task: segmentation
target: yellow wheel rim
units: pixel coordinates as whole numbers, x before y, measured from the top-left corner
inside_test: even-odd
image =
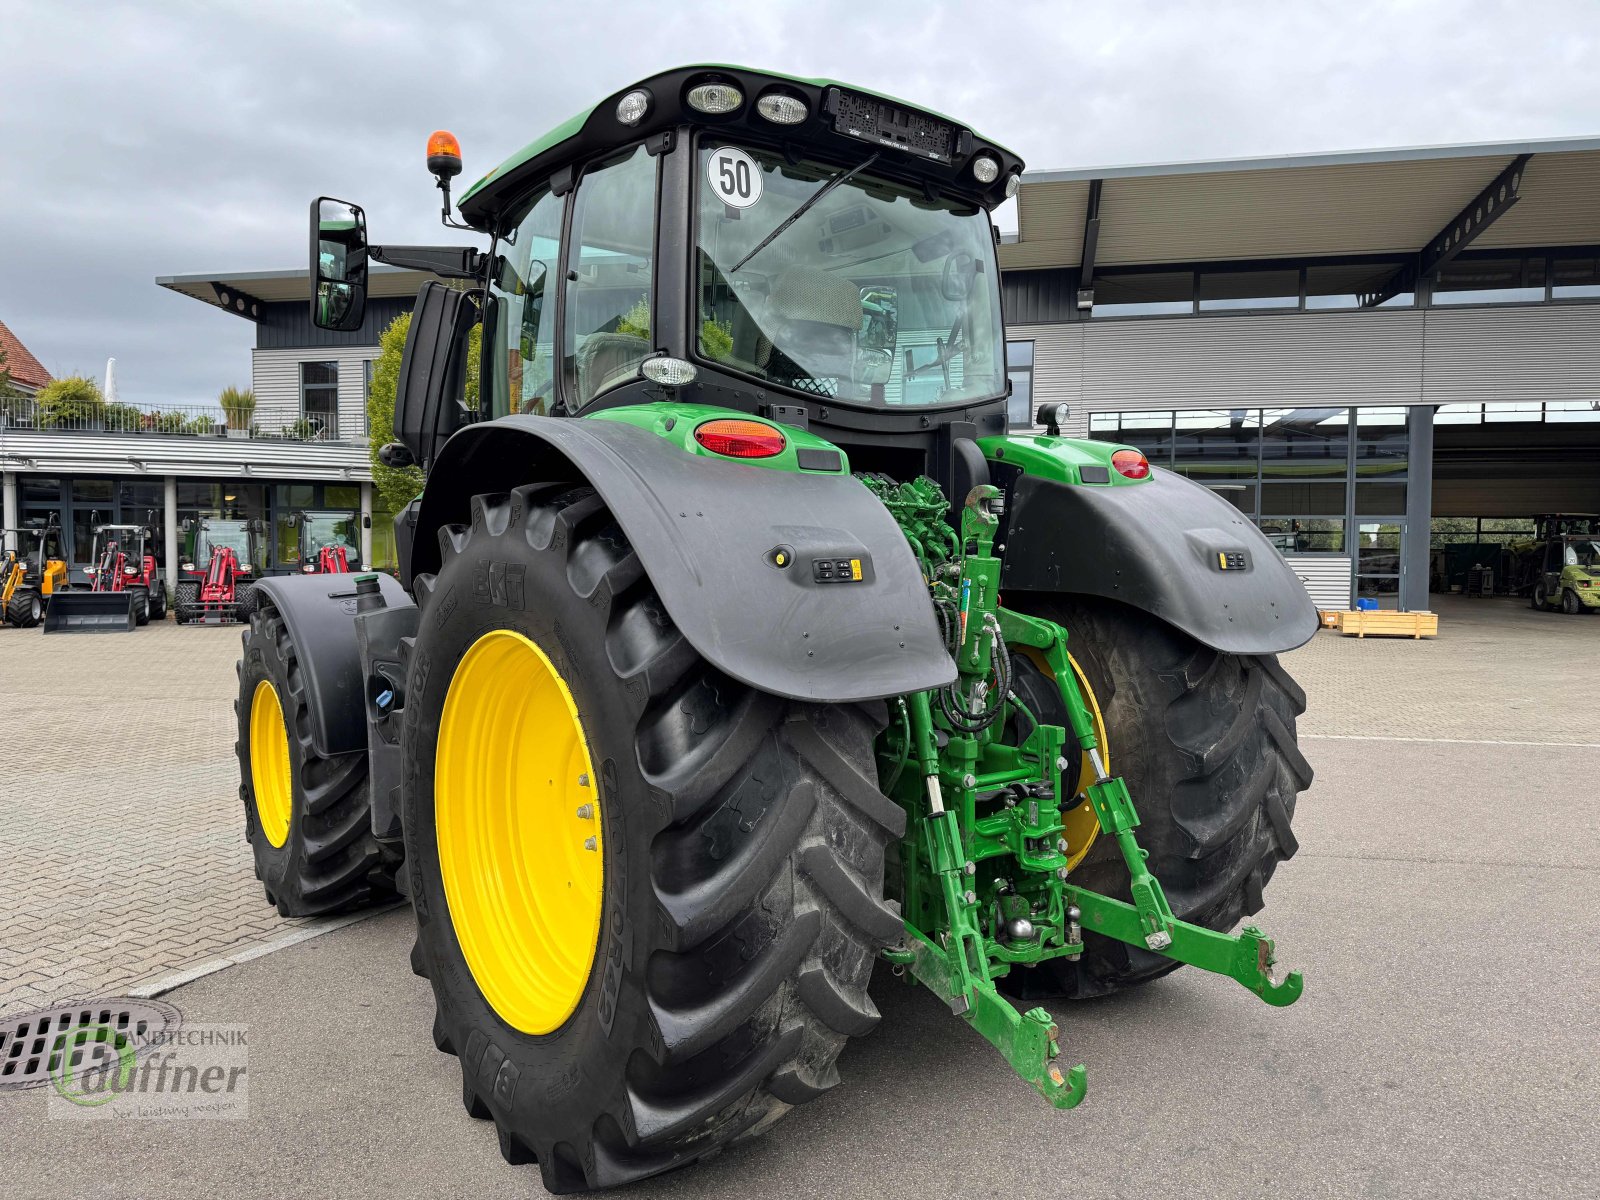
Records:
[[[256,687],[252,696],[249,729],[252,786],[259,825],[272,847],[281,848],[286,843],[292,816],[292,774],[287,731],[280,700],[272,684],[264,679]]]
[[[603,849],[600,807],[589,749],[571,692],[540,647],[519,633],[499,629],[480,636],[464,654],[449,684],[440,727],[434,782],[436,834],[442,880],[454,932],[478,988],[499,1017],[518,1031],[538,1035],[557,1029],[577,1010],[595,959],[603,902]]]
[[[1099,832],[1099,823],[1091,804],[1081,803],[1063,814],[1064,835],[1068,844],[1067,854],[1069,871],[1075,869],[1087,854]],[[1069,653],[1069,662],[1091,713],[1103,763],[1109,773],[1111,769],[1111,753],[1104,716],[1092,686],[1077,660]],[[1084,754],[1074,796],[1082,796],[1093,781],[1093,774],[1088,756]],[[1017,648],[1047,675],[1054,679],[1054,673],[1042,654],[1029,647]]]

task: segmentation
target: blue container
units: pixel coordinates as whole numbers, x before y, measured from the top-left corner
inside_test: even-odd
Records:
[[[1376,600],[1367,598],[1358,598],[1355,606],[1357,611],[1377,611],[1379,608],[1379,604]]]

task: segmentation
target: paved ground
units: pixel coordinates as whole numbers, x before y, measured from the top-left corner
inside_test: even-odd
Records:
[[[238,628],[179,627],[171,621],[120,635],[44,635],[38,630],[0,629],[0,946],[0,1016],[79,996],[117,993],[138,982],[255,947],[286,930],[253,876],[237,789],[232,702],[240,637]]]
[[[1090,1065],[1090,1101],[1072,1114],[1044,1111],[989,1050],[924,994],[881,977],[875,990],[886,1021],[840,1062],[845,1084],[762,1139],[699,1168],[630,1190],[628,1196],[874,1196],[911,1185],[927,1196],[1587,1196],[1596,1193],[1596,1064],[1599,921],[1592,906],[1600,849],[1592,802],[1600,752],[1592,695],[1600,620],[1539,614],[1507,602],[1444,602],[1438,642],[1356,641],[1325,632],[1287,662],[1311,693],[1303,734],[1319,776],[1296,818],[1302,850],[1271,885],[1265,923],[1309,983],[1299,1006],[1272,1011],[1232,984],[1189,971],[1112,1001],[1058,1007],[1070,1055]],[[0,795],[0,998],[17,970],[37,966],[40,923],[76,952],[25,985],[44,998],[121,987],[119,957],[96,948],[123,937],[164,948],[150,962],[169,970],[258,944],[283,928],[261,903],[239,832],[226,706],[236,634],[171,628],[117,638],[51,638],[0,630],[0,700],[9,714],[33,711],[23,676],[48,679],[61,717],[50,732],[8,719],[5,777],[31,786]],[[48,1121],[39,1093],[0,1094],[7,1196],[128,1195],[540,1195],[537,1170],[503,1165],[490,1128],[461,1111],[456,1063],[430,1046],[431,994],[406,968],[409,914],[400,910],[210,976],[167,995],[191,1020],[249,1025],[251,1110],[248,1122],[172,1122],[108,1143],[100,1125]],[[182,655],[183,672],[127,701],[98,701],[108,664],[91,660],[95,647],[148,664],[166,649]],[[118,763],[140,755],[176,765],[138,798],[102,794]],[[50,745],[75,747],[78,763],[33,767]],[[217,867],[203,882],[168,865],[204,856]],[[117,908],[132,879],[147,902]]]

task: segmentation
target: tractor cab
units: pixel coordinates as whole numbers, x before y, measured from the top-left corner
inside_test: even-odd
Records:
[[[594,415],[666,400],[685,407],[685,436],[715,407],[755,419],[684,438],[689,452],[787,468],[799,451],[809,470],[845,469],[811,434],[844,451],[852,465],[906,479],[929,473],[954,497],[975,480],[955,441],[1006,433],[1008,385],[992,210],[1016,192],[1022,165],[1015,154],[954,120],[842,84],[729,68],[666,71],[607,99],[534,143],[469,188],[458,206],[466,226],[490,237],[490,250],[369,246],[361,208],[323,197],[312,206],[313,321],[345,329],[359,322],[369,260],[416,266],[479,284],[478,289],[425,288],[415,309],[398,404],[393,462],[431,462],[443,440],[466,423],[515,415]],[[468,330],[483,327],[479,402],[470,412],[461,402]],[[429,163],[445,191],[461,162],[452,140],[430,147]]]
[[[286,519],[297,531],[297,558],[300,572],[307,574],[347,573],[361,568],[359,521],[358,514],[348,510],[305,510]]]

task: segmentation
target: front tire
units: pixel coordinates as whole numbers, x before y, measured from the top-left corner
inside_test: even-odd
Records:
[[[43,618],[44,608],[44,598],[36,591],[19,591],[13,593],[7,608],[6,619],[12,625],[23,628],[30,628],[38,625]]]
[[[1305,710],[1305,694],[1272,655],[1240,656],[1213,650],[1148,614],[1118,603],[1075,598],[1040,598],[1027,610],[1061,625],[1104,713],[1112,772],[1124,776],[1141,820],[1137,835],[1177,917],[1215,930],[1226,931],[1264,906],[1264,889],[1279,864],[1299,847],[1290,827],[1298,794],[1310,785],[1314,773],[1296,743],[1296,718]],[[1008,976],[1008,986],[1030,996],[1080,998],[1107,994],[1155,979],[1180,965],[1168,958],[1085,931],[1085,951],[1078,963],[1057,960]],[[1101,835],[1072,874],[1072,883],[1129,900],[1129,878],[1114,839]]]
[[[174,603],[176,621],[179,625],[192,623],[198,615],[200,585],[193,581],[180,581],[174,585]]]
[[[366,750],[320,756],[311,740],[303,671],[293,639],[276,608],[265,602],[252,617],[242,639],[243,651],[238,667],[239,698],[235,706],[238,728],[236,751],[241,773],[240,795],[245,811],[246,836],[251,845],[257,878],[263,882],[266,899],[284,917],[333,914],[394,898],[395,854],[372,838]]]
[[[433,986],[436,1045],[460,1057],[466,1110],[494,1121],[508,1162],[538,1162],[546,1189],[563,1194],[623,1184],[691,1162],[768,1125],[838,1082],[835,1061],[848,1036],[866,1033],[878,1019],[866,988],[878,950],[904,931],[898,912],[881,900],[886,843],[904,833],[904,813],[877,790],[872,744],[887,716],[883,705],[819,706],[783,700],[731,681],[699,657],[674,625],[613,516],[590,488],[546,484],[473,500],[471,524],[441,530],[442,568],[415,581],[422,618],[408,667],[403,798],[407,867],[419,932],[411,963]],[[494,855],[491,837],[478,839],[485,870],[461,870],[461,831],[495,827],[456,820],[457,797],[483,795],[485,777],[469,766],[472,750],[519,783],[496,792],[496,813],[513,811],[534,843],[583,835],[576,808],[593,803],[599,890],[571,922],[551,911],[525,930],[543,944],[582,949],[577,980],[560,1005],[531,1011],[504,998],[517,990],[518,957],[464,953],[522,910],[516,891],[503,885],[454,902],[445,878],[481,880],[517,866]],[[534,646],[572,705],[553,725],[576,724],[585,756],[550,761],[502,703],[472,698],[478,646],[508,636]],[[595,887],[574,840],[568,887]],[[454,731],[462,713],[472,713],[472,740]],[[587,786],[576,781],[583,760],[593,764]],[[580,914],[598,915],[597,939]]]
[[[149,592],[142,588],[135,588],[133,599],[135,624],[140,627],[148,625],[151,617],[151,604]]]
[[[1578,615],[1582,609],[1582,604],[1575,590],[1569,588],[1563,590],[1561,605],[1561,611],[1567,615]]]

